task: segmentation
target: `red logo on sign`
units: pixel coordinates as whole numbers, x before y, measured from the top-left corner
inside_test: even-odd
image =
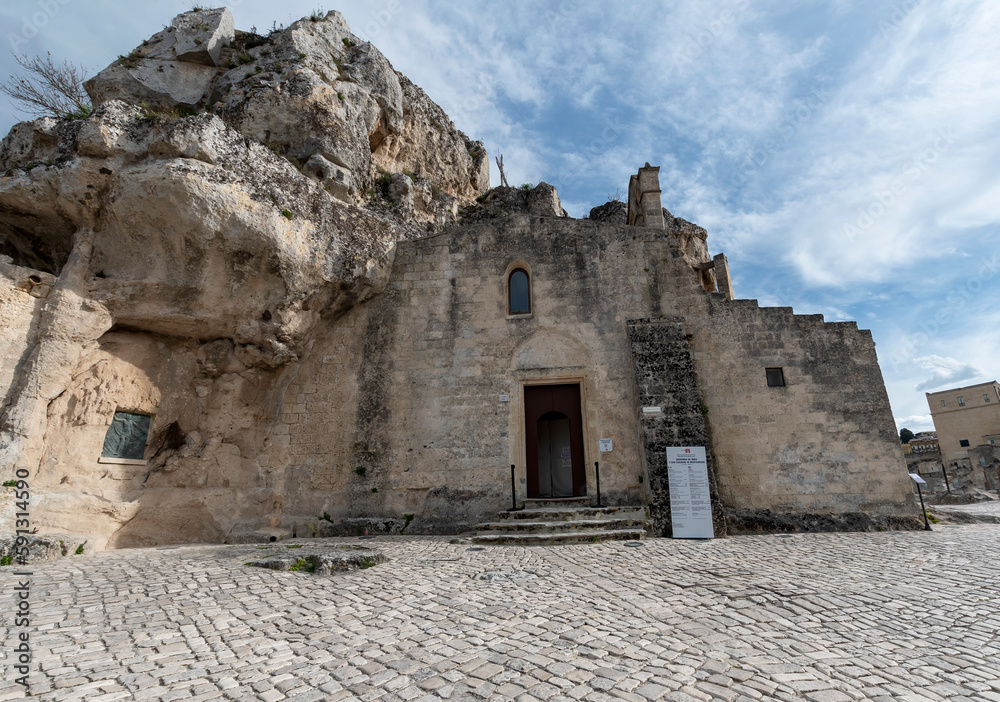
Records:
[[[691,451],[691,449],[685,449],[685,453],[690,453]]]

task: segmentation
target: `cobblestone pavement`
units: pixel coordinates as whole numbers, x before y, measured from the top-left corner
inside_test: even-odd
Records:
[[[637,548],[618,543],[549,547],[491,547],[482,551],[435,537],[383,537],[362,543],[385,550],[389,563],[334,577],[245,567],[255,547],[188,547],[110,552],[33,566],[30,692],[44,700],[291,700],[432,701],[442,699],[747,701],[768,699],[834,702],[853,700],[1000,700],[1000,526],[976,524],[927,532],[736,537],[707,542],[654,539]],[[9,614],[4,617],[5,669],[0,701],[25,696],[11,667],[16,629]],[[4,612],[11,612],[17,578],[5,567],[0,574]]]
[[[996,501],[992,501],[976,503],[965,505],[933,505],[928,508],[934,511],[947,511],[961,512],[970,514],[1000,516],[1000,500]]]

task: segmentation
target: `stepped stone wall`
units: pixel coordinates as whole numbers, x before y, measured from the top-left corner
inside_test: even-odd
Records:
[[[761,308],[752,300],[722,301],[714,295],[703,300],[706,314],[687,317],[695,368],[712,436],[722,500],[728,505],[785,512],[844,511],[892,512],[912,508],[912,494],[870,332],[858,330],[854,322],[824,323],[821,315],[795,315],[790,308]],[[776,387],[766,386],[765,368],[782,368],[785,385]]]

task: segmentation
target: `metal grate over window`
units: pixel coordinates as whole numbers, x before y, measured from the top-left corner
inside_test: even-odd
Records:
[[[151,417],[147,415],[120,411],[116,411],[105,438],[101,457],[117,458],[135,460],[142,460],[144,456],[146,443],[149,431]]]

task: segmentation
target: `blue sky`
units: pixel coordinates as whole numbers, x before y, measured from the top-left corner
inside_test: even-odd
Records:
[[[646,162],[661,166],[662,197],[667,210],[708,228],[710,250],[728,255],[737,296],[824,315],[829,322],[851,319],[872,330],[897,423],[915,430],[932,429],[924,392],[1000,378],[1000,177],[1000,3],[973,0],[827,1],[687,0],[607,4],[569,0],[533,3],[381,0],[332,4],[244,0],[230,4],[240,30],[286,24],[319,9],[340,9],[357,35],[374,42],[396,67],[427,91],[469,136],[483,140],[492,155],[502,152],[511,184],[544,181],[555,184],[570,215],[579,217],[626,187],[628,176]],[[5,48],[75,60],[94,73],[193,6],[190,0],[138,3],[85,0],[6,0],[0,10]],[[4,133],[23,115],[0,103],[0,128]],[[3,76],[14,70],[6,50],[0,58]]]

